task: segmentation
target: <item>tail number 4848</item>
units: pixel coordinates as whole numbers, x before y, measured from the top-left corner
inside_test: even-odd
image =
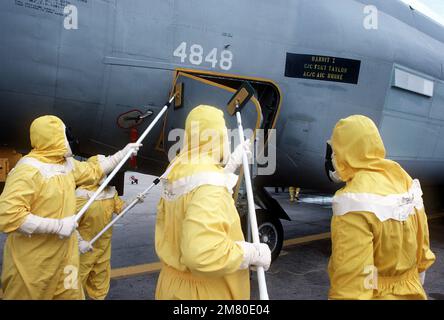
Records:
[[[187,50],[187,42],[183,42],[174,50],[173,54],[175,57],[179,57],[182,63],[186,63],[185,62],[188,57],[189,62],[194,65],[200,65],[204,63],[210,64],[212,68],[216,68],[217,64],[222,70],[230,70],[232,67],[233,53],[229,50],[222,50],[218,55],[218,49],[214,48],[209,52],[206,55],[202,46],[198,44],[194,44],[189,47],[189,50]]]

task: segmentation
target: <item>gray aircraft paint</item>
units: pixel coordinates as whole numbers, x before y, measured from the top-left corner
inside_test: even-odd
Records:
[[[83,154],[111,153],[129,141],[128,132],[117,127],[116,118],[124,112],[134,109],[159,111],[168,97],[174,70],[178,68],[190,68],[273,80],[282,90],[282,108],[276,125],[278,158],[276,175],[258,178],[258,183],[266,185],[297,185],[308,188],[329,189],[334,188],[325,177],[323,165],[325,143],[338,119],[354,114],[363,114],[372,118],[379,126],[390,158],[397,160],[414,176],[420,178],[424,185],[441,185],[444,181],[444,43],[444,28],[396,0],[283,0],[276,2],[261,0],[228,1],[200,0],[185,1],[173,0],[52,0],[54,6],[35,6],[28,0],[3,0],[0,5],[0,142],[24,150],[29,149],[28,129],[32,119],[45,113],[60,115],[81,139]],[[334,57],[361,61],[358,84],[285,77],[286,53]],[[232,68],[224,71],[218,63],[214,69],[208,61],[194,66],[188,58],[183,62],[172,54],[182,42],[200,45],[204,51],[203,58],[212,49],[232,51]],[[433,98],[394,87],[395,68],[434,82]],[[162,126],[157,126],[150,140],[146,142],[140,165],[144,171],[159,174],[165,164],[165,155],[153,150]],[[78,6],[79,30],[63,29],[63,6],[69,3]],[[364,7],[371,4],[379,8],[379,29],[369,31],[363,27]]]

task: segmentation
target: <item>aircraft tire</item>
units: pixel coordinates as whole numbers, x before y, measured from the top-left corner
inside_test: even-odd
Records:
[[[272,261],[274,261],[279,255],[283,245],[284,231],[280,219],[266,210],[260,209],[261,210],[256,210],[257,214],[257,220],[259,232],[260,241],[268,244],[272,253]],[[248,215],[244,215],[241,219],[242,223],[242,228],[246,239],[248,239],[247,232],[247,228]]]

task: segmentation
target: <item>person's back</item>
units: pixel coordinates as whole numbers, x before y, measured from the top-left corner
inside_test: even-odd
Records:
[[[65,126],[59,118],[52,116],[42,116],[33,121],[30,130],[31,144],[33,148],[29,154],[21,159],[9,174],[4,191],[0,196],[0,231],[8,233],[4,252],[2,274],[2,283],[5,299],[84,299],[83,293],[77,285],[74,271],[78,269],[79,261],[76,235],[61,237],[58,233],[45,230],[42,226],[75,218],[75,197],[74,192],[76,183],[93,182],[101,178],[103,171],[98,164],[94,166],[77,161],[65,154],[70,153],[65,134]],[[66,280],[71,272],[71,284]]]
[[[109,157],[105,157],[98,163],[94,164],[77,161],[73,157],[67,134],[68,130],[62,120],[54,116],[48,115],[39,117],[32,122],[30,129],[31,151],[17,163],[14,169],[9,173],[4,190],[0,196],[0,231],[8,234],[4,250],[2,272],[3,299],[83,299],[84,295],[78,284],[79,255],[77,234],[73,233],[77,226],[75,189],[76,185],[95,184],[99,182],[103,175],[110,172],[124,157],[129,151],[136,152],[141,144],[128,144],[124,149]]]
[[[158,213],[156,227],[156,252],[166,268],[161,274],[159,281],[163,286],[171,287],[171,290],[160,290],[160,285],[156,291],[156,299],[249,299],[249,270],[238,270],[243,257],[242,252],[233,241],[244,241],[241,229],[240,220],[235,207],[233,199],[226,186],[221,186],[205,184],[177,198],[170,195],[168,201],[163,197],[158,206]],[[214,172],[219,171],[214,167]],[[231,240],[226,242],[226,237]]]
[[[101,300],[105,299],[109,291],[111,274],[111,249],[112,227],[94,243],[92,251],[82,253],[80,256],[80,266],[79,275],[82,286],[89,298],[97,300]],[[79,222],[78,230],[81,241],[90,241],[104,228],[109,224],[113,217],[113,213],[120,213],[123,207],[124,203],[118,196],[114,187],[106,187],[95,201],[91,205],[85,214]],[[78,212],[92,196],[100,185],[87,185],[77,188],[76,193],[77,200],[76,203]]]
[[[336,173],[347,185],[337,192],[333,200],[332,237],[332,255],[329,265],[329,272],[331,284],[329,299],[427,299],[421,283],[420,275],[433,264],[435,258],[429,247],[429,239],[427,221],[422,201],[422,192],[418,181],[412,179],[397,163],[385,159],[385,149],[376,128],[369,118],[359,116],[353,116],[339,122],[333,133],[332,143]]]
[[[221,153],[225,149],[223,139],[227,133],[222,112],[210,106],[199,106],[192,111],[187,119],[186,130],[186,144],[181,153],[170,166],[161,199],[158,205],[155,240],[157,253],[163,265],[157,285],[156,299],[203,299],[208,300],[225,299],[250,299],[248,264],[242,268],[244,253],[241,245],[236,242],[244,242],[239,216],[232,197],[232,190],[237,181],[237,175],[226,173],[220,165]],[[206,130],[214,134],[215,140],[203,140]],[[190,128],[196,124],[200,127],[195,131]]]
[[[114,213],[121,213],[124,203],[119,197],[115,188],[111,186],[107,186],[98,196],[86,212],[79,222],[78,231],[80,256],[80,266],[79,275],[82,286],[89,298],[97,300],[101,300],[105,299],[109,291],[110,286],[111,268],[111,248],[112,228],[109,229],[94,243],[92,251],[89,242],[110,223],[113,217]],[[83,207],[99,188],[105,177],[100,182],[92,184],[84,184],[79,186],[76,190],[76,206],[78,212]],[[103,156],[99,155],[89,158],[87,162],[93,164],[99,163]]]

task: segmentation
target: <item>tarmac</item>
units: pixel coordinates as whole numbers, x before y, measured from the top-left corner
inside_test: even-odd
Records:
[[[284,247],[280,255],[266,274],[267,283],[270,299],[291,300],[325,300],[328,296],[329,282],[327,266],[331,251],[330,233],[331,205],[331,197],[307,194],[302,191],[300,203],[290,203],[287,192],[275,193],[273,188],[268,191],[284,208],[293,221],[282,221],[285,237]],[[112,245],[112,274],[111,287],[107,299],[114,300],[139,300],[154,299],[156,284],[160,265],[154,247],[154,235],[157,203],[160,197],[160,187],[155,187],[143,203],[135,207],[114,226]],[[429,213],[429,224],[432,249],[437,257],[437,261],[427,273],[425,288],[431,300],[444,300],[444,213]],[[124,200],[130,200],[150,185],[155,177],[129,172],[125,176],[125,191]],[[254,271],[251,275],[251,291],[252,299],[258,299],[258,293],[256,276]],[[0,266],[2,263],[5,235],[0,233]],[[129,177],[134,174],[139,180],[139,185],[131,185]]]

